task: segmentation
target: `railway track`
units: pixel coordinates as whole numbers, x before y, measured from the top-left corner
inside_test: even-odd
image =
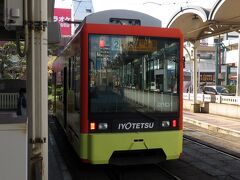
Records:
[[[206,148],[208,148],[223,155],[227,156],[236,160],[240,161],[240,157],[236,155],[223,150],[221,150],[218,148],[203,142],[194,138],[189,137],[191,136],[184,135],[183,138],[185,141],[189,141],[190,142]]]
[[[171,177],[171,180],[180,180],[182,179],[178,177],[166,169],[162,167],[159,165],[158,166],[160,170],[161,168],[162,172],[163,172],[167,175],[168,175],[170,179]]]
[[[182,179],[178,177],[169,171],[165,168],[160,165],[147,165],[123,166],[111,166],[111,165],[105,167],[105,172],[110,180],[129,180],[133,179],[144,180],[160,180],[158,179],[165,180],[180,180]]]

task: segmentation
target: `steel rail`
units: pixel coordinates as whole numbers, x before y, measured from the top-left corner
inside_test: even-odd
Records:
[[[168,170],[164,168],[158,164],[157,167],[162,170],[162,172],[168,176],[170,177],[168,178],[171,178],[173,180],[180,180],[182,179],[178,177],[172,173]]]
[[[184,135],[183,138],[183,139],[191,142],[204,147],[211,149],[214,151],[224,155],[232,158],[236,160],[240,161],[240,157],[237,156],[222,150],[219,150],[218,148],[211,146],[206,143],[200,142],[200,141],[193,138],[191,138],[188,136]]]
[[[121,168],[122,167],[116,166],[115,168],[111,167],[107,171],[105,168],[106,174],[111,180],[122,180],[126,179],[124,177],[124,172]],[[164,177],[165,176],[170,180],[180,180],[182,179],[178,177],[172,173],[168,170],[162,167],[161,165],[157,164],[156,163],[157,168],[161,170],[160,174],[161,173]],[[116,169],[116,168],[120,168],[120,169]]]

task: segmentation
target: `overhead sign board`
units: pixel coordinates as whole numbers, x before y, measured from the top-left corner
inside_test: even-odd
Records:
[[[54,9],[54,22],[58,22],[60,24],[61,34],[63,36],[71,36],[71,24],[66,22],[67,21],[71,21],[71,9],[55,8]]]

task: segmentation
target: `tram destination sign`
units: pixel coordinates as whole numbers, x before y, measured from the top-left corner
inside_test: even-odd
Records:
[[[123,49],[124,51],[135,52],[153,52],[157,50],[157,41],[155,40],[136,39],[134,39],[134,40],[127,43],[123,44]]]

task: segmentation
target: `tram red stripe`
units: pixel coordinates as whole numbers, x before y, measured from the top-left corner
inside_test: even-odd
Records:
[[[171,28],[172,29],[164,28],[150,27],[134,26],[134,28],[131,26],[123,26],[107,24],[85,24],[80,33],[77,37],[80,36],[81,44],[81,88],[80,86],[81,92],[81,106],[80,119],[81,117],[80,132],[83,133],[88,133],[88,34],[95,34],[130,35],[137,35],[157,37],[176,38],[181,38],[180,49],[181,49],[180,54],[180,85],[179,83],[180,89],[180,114],[179,121],[180,129],[182,129],[183,125],[182,121],[183,117],[183,112],[182,114],[183,106],[183,94],[182,96],[183,90],[183,62],[182,64],[183,58],[183,37],[181,32],[177,29]]]
[[[83,133],[88,133],[88,35],[85,28],[83,28],[80,39],[81,41],[81,64],[80,62],[81,70],[81,81],[80,85],[81,91],[81,109],[80,116],[81,120],[80,127],[80,132]]]

